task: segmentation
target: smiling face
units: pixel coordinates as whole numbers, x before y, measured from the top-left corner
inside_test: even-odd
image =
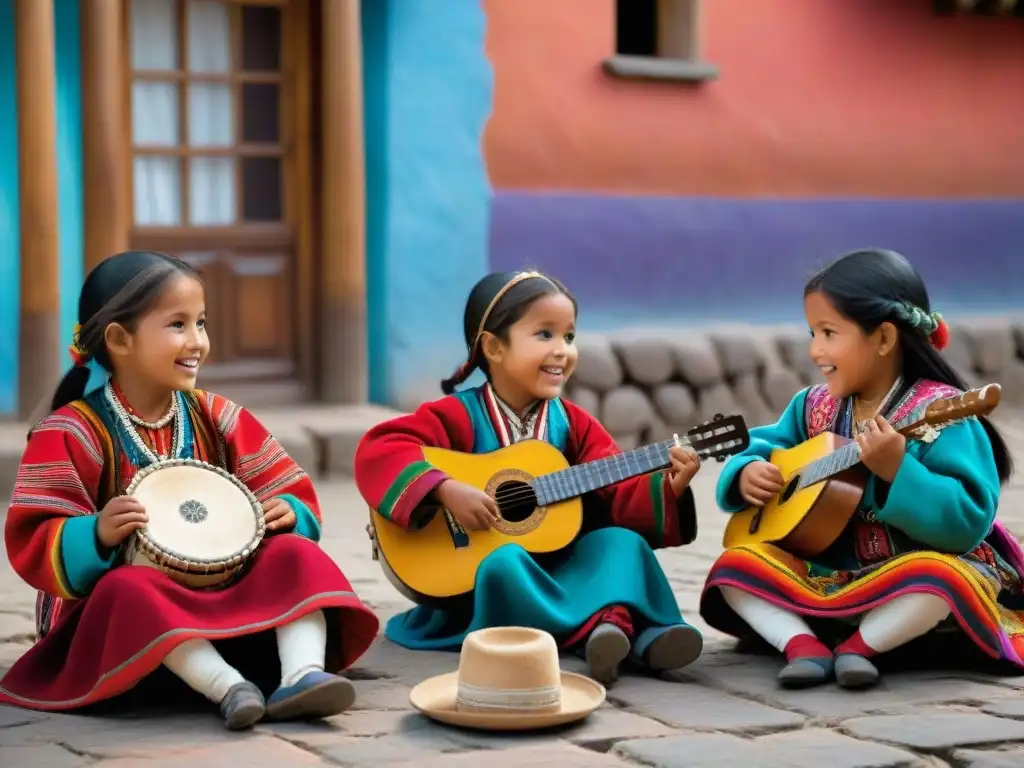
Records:
[[[202,284],[192,276],[178,275],[169,279],[155,303],[137,322],[134,328],[111,352],[116,356],[118,372],[155,389],[186,391],[193,389],[199,369],[209,353],[210,346],[205,327],[205,297]]]
[[[809,353],[812,360],[825,377],[830,395],[838,400],[855,394],[865,396],[891,381],[892,355],[895,342],[895,329],[887,322],[869,334],[853,321],[840,314],[824,294],[815,291],[804,298],[805,313],[811,334]]]
[[[509,328],[507,342],[487,333],[483,341],[483,350],[488,360],[492,384],[497,394],[511,406],[520,410],[537,400],[553,399],[560,395],[578,360],[578,350],[575,344],[576,313],[572,301],[562,293],[552,293],[540,297],[531,303],[521,318]]]

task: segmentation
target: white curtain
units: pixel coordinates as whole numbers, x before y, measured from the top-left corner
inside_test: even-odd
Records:
[[[192,156],[189,171],[189,209],[186,220],[181,209],[182,162],[176,157],[142,154],[134,158],[135,222],[142,226],[195,226],[226,225],[235,222],[235,160],[230,157]],[[179,136],[179,82],[173,81],[135,80],[132,91],[133,143],[153,147],[178,147],[185,143],[198,148],[232,147],[235,133],[231,86],[227,83],[189,82],[186,96],[188,107],[187,137]],[[132,64],[134,70],[179,70],[177,17],[174,0],[132,0]],[[209,0],[189,0],[187,12],[187,67],[189,74],[226,74],[230,73],[230,30],[227,5]]]

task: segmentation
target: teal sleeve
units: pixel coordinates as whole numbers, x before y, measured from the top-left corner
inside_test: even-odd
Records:
[[[884,496],[884,504],[875,512],[878,520],[901,530],[915,540],[940,551],[962,554],[970,551],[980,544],[989,533],[996,517],[1000,491],[1000,484],[991,443],[980,422],[973,418],[943,428],[933,443],[908,444],[908,449],[893,481],[885,493],[881,487],[876,488],[875,499]]]
[[[114,566],[120,548],[115,548],[105,557],[99,550],[99,544],[96,534],[98,515],[82,515],[69,518],[64,522],[61,533],[61,558],[68,584],[76,595],[87,595],[98,579]]]
[[[732,513],[740,511],[749,506],[740,496],[738,486],[740,471],[750,463],[769,458],[773,450],[790,448],[806,441],[806,428],[804,411],[806,398],[809,388],[805,388],[794,397],[776,423],[757,427],[750,430],[750,444],[746,450],[733,456],[725,463],[717,484],[716,499],[719,507],[725,512]]]
[[[295,513],[297,520],[296,524],[292,532],[316,542],[320,540],[322,533],[322,529],[319,521],[310,509],[298,498],[290,494],[284,494],[279,497],[287,502]]]

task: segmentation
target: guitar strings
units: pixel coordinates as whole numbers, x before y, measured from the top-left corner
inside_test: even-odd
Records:
[[[521,486],[518,486],[512,489],[506,490],[499,489],[495,492],[494,497],[499,504],[512,504],[524,502],[531,498],[536,499],[536,491],[532,485],[525,483]],[[611,485],[621,481],[614,481]]]

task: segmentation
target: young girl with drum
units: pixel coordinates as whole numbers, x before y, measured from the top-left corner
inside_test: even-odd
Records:
[[[228,729],[246,728],[260,719],[310,718],[336,714],[352,704],[353,684],[336,674],[364,654],[378,631],[378,619],[355,594],[348,580],[318,543],[321,532],[320,512],[312,481],[250,412],[219,396],[194,389],[197,373],[209,352],[204,291],[198,275],[184,262],[153,252],[125,252],[107,259],[89,274],[82,288],[72,354],[76,360],[53,396],[51,412],[31,430],[6,520],[5,535],[10,562],[18,574],[37,590],[37,642],[0,681],[0,702],[38,710],[70,711],[123,694],[163,665],[219,706]],[[169,458],[194,459],[221,467],[246,486],[262,506],[267,533],[241,578],[218,590],[189,589],[157,568],[124,564],[126,540],[150,519],[139,501],[122,493],[141,468]],[[278,665],[253,649],[276,639],[280,682],[269,698],[249,680]],[[227,644],[237,652],[234,667],[212,642],[245,637]]]
[[[711,626],[738,637],[756,633],[785,657],[778,682],[789,688],[817,686],[835,679],[842,688],[866,688],[881,678],[873,660],[935,630],[960,632],[986,655],[1024,667],[1024,613],[1021,609],[1024,551],[996,518],[1001,486],[1012,474],[1012,459],[1000,435],[985,418],[973,417],[947,425],[927,440],[906,440],[891,425],[918,419],[931,402],[961,393],[967,386],[940,354],[949,334],[941,318],[932,312],[925,284],[915,269],[899,254],[879,249],[849,253],[811,279],[805,289],[804,308],[810,331],[809,352],[827,382],[799,391],[776,423],[752,429],[750,447],[727,462],[718,482],[718,502],[727,513],[765,504],[783,489],[781,471],[767,460],[775,448],[791,448],[826,431],[854,440],[869,478],[857,513],[837,541],[809,562],[770,544],[729,548],[710,569],[700,611]]]
[[[695,452],[673,447],[670,470],[636,477],[584,497],[584,534],[569,549],[538,561],[517,544],[505,544],[486,557],[478,567],[472,598],[451,604],[444,610],[421,605],[388,621],[386,637],[410,649],[458,649],[467,633],[489,626],[524,625],[548,631],[564,646],[584,653],[592,677],[607,684],[613,682],[627,657],[652,670],[681,668],[696,659],[702,650],[702,634],[683,620],[673,593],[651,547],[675,547],[695,540],[697,523],[690,481],[700,466]],[[463,320],[468,357],[454,377],[441,383],[447,396],[372,429],[359,444],[355,458],[355,483],[371,507],[405,529],[419,524],[442,504],[466,530],[484,530],[491,526],[495,512],[494,502],[485,492],[450,478],[424,460],[424,446],[483,454],[525,439],[543,439],[561,450],[571,465],[619,454],[615,441],[595,418],[560,395],[577,362],[575,300],[561,283],[538,272],[492,273],[476,284],[469,297]],[[456,392],[454,388],[479,367],[486,375],[486,384]]]

